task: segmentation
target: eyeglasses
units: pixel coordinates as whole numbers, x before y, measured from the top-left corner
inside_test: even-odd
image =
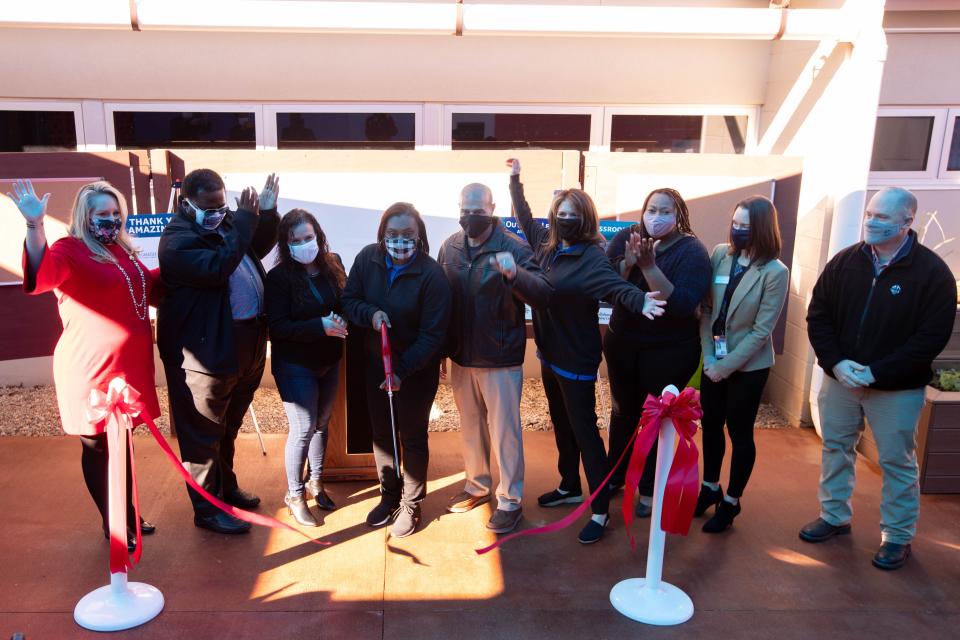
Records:
[[[188,199],[185,199],[187,203],[198,212],[202,212],[206,215],[225,215],[229,211],[229,207],[226,205],[221,206],[207,209],[204,209],[199,207]]]

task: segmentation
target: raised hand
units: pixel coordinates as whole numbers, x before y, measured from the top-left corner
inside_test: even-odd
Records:
[[[248,187],[243,190],[240,197],[236,199],[238,209],[244,209],[252,212],[258,215],[260,210],[259,197],[256,190],[252,187]]]
[[[326,336],[341,338],[342,339],[348,336],[347,323],[339,316],[332,312],[327,316],[323,317],[322,322]]]
[[[498,253],[489,259],[491,266],[502,274],[508,281],[512,281],[517,276],[517,267],[515,259],[512,253],[505,251]]]
[[[636,232],[632,232],[628,238],[627,241],[624,252],[624,256],[625,266],[628,271],[637,265],[640,245],[643,236]]]
[[[7,192],[7,196],[15,203],[23,216],[29,222],[36,222],[43,218],[46,212],[47,205],[51,195],[47,192],[42,198],[38,198],[31,181],[22,179],[13,182],[13,193]]]
[[[261,210],[270,210],[276,207],[279,194],[279,178],[274,172],[267,177],[265,185],[259,196],[259,204]]]
[[[658,298],[660,291],[653,291],[645,294],[645,299],[642,314],[649,319],[653,321],[655,317],[662,316],[665,312],[666,301]]]
[[[639,239],[637,250],[637,266],[642,269],[646,269],[656,266],[655,255],[655,240],[651,238],[647,239]]]
[[[511,176],[520,175],[521,170],[520,163],[519,159],[515,158],[511,158],[506,161],[506,165],[511,167]]]

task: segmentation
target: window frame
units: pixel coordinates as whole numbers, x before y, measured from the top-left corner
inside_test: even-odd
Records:
[[[20,100],[0,99],[0,111],[36,111],[40,112],[57,111],[68,111],[73,113],[74,118],[76,141],[76,151],[86,151],[86,139],[84,133],[82,105],[81,101],[43,100]]]
[[[615,152],[610,149],[612,141],[612,119],[614,115],[663,116],[703,116],[704,120],[701,130],[701,149],[705,143],[706,133],[706,116],[747,116],[747,124],[745,132],[743,155],[753,155],[756,150],[760,107],[753,105],[638,105],[636,106],[608,106],[603,109],[603,123],[602,150],[611,153],[636,153],[634,152]]]
[[[414,149],[419,150],[423,146],[424,136],[424,103],[328,103],[263,103],[263,114],[264,148],[268,150],[278,150],[277,114],[290,112],[297,113],[386,113],[406,114],[413,113],[415,117],[415,124]]]
[[[107,150],[117,151],[114,116],[116,112],[205,112],[215,113],[222,112],[248,112],[254,114],[255,122],[255,150],[261,150],[265,149],[264,140],[264,120],[262,103],[231,102],[148,102],[127,101],[123,102],[104,102],[103,107],[106,126],[106,142]],[[212,147],[196,147],[202,149],[215,149]]]
[[[951,148],[953,130],[958,117],[960,117],[960,108],[955,107],[947,109],[944,125],[944,130],[942,138],[942,146],[940,157],[939,169],[937,176],[938,180],[954,183],[960,183],[960,169],[952,170],[948,170],[949,159]]]
[[[485,114],[489,113],[543,115],[590,115],[590,137],[588,151],[598,151],[602,145],[603,105],[562,105],[540,104],[505,104],[447,103],[443,105],[441,117],[441,148],[445,150],[452,150],[452,119],[454,113],[470,113]]]
[[[881,186],[898,185],[907,182],[930,182],[938,180],[941,176],[940,167],[942,163],[945,143],[946,125],[948,109],[937,107],[878,107],[877,118],[886,117],[934,117],[927,158],[927,169],[923,171],[869,171],[869,184]],[[873,135],[876,140],[876,128]],[[956,181],[960,181],[959,174]]]

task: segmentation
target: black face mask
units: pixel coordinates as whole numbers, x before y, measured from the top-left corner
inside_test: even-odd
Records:
[[[475,238],[483,234],[496,220],[491,216],[481,215],[475,214],[460,216],[459,222],[468,238]]]
[[[556,223],[559,237],[563,240],[569,241],[577,237],[580,232],[581,222],[581,218],[557,218]]]

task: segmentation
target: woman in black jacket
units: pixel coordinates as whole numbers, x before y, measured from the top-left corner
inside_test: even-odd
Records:
[[[579,467],[581,456],[591,494],[602,484],[607,468],[604,445],[597,427],[595,388],[602,347],[598,321],[598,300],[621,304],[633,313],[642,314],[651,320],[662,313],[664,302],[656,299],[657,292],[646,293],[622,278],[613,269],[600,246],[599,221],[595,206],[589,195],[578,189],[563,190],[555,196],[548,213],[549,231],[533,219],[519,179],[520,160],[512,159],[507,161],[511,168],[510,192],[514,211],[537,261],[555,290],[548,307],[533,310],[533,324],[545,391],[558,450],[558,467],[561,477],[560,487],[537,498],[540,506],[549,507],[582,502]],[[582,544],[590,544],[600,539],[608,522],[609,492],[601,491],[592,504],[593,516],[577,537]]]
[[[288,487],[285,502],[291,515],[302,526],[319,526],[319,522],[309,508],[304,495],[305,488],[314,496],[318,508],[331,511],[336,507],[323,488],[322,473],[329,424],[338,388],[343,339],[347,333],[346,322],[337,314],[341,312],[340,296],[345,282],[345,273],[339,256],[330,252],[324,232],[313,215],[303,209],[294,209],[286,214],[279,225],[278,264],[268,273],[265,285],[265,303],[272,345],[272,371],[289,421],[289,433],[285,448],[285,459]],[[304,462],[310,461],[310,476],[306,486],[303,481]]]
[[[410,203],[396,203],[386,210],[381,219],[376,243],[366,246],[354,259],[343,295],[343,304],[346,317],[364,333],[365,376],[375,458],[380,482],[381,502],[367,515],[367,525],[378,527],[394,520],[391,530],[392,537],[405,537],[415,532],[420,520],[420,504],[425,496],[428,461],[428,426],[430,410],[438,388],[441,353],[449,323],[452,301],[450,288],[442,269],[430,255],[425,226],[417,210]],[[393,355],[394,375],[390,381],[383,374],[380,331],[382,322],[388,326]],[[393,398],[398,451],[397,459],[402,460],[403,478],[394,464],[394,439],[391,430],[391,415],[385,390],[389,387],[397,392]]]

